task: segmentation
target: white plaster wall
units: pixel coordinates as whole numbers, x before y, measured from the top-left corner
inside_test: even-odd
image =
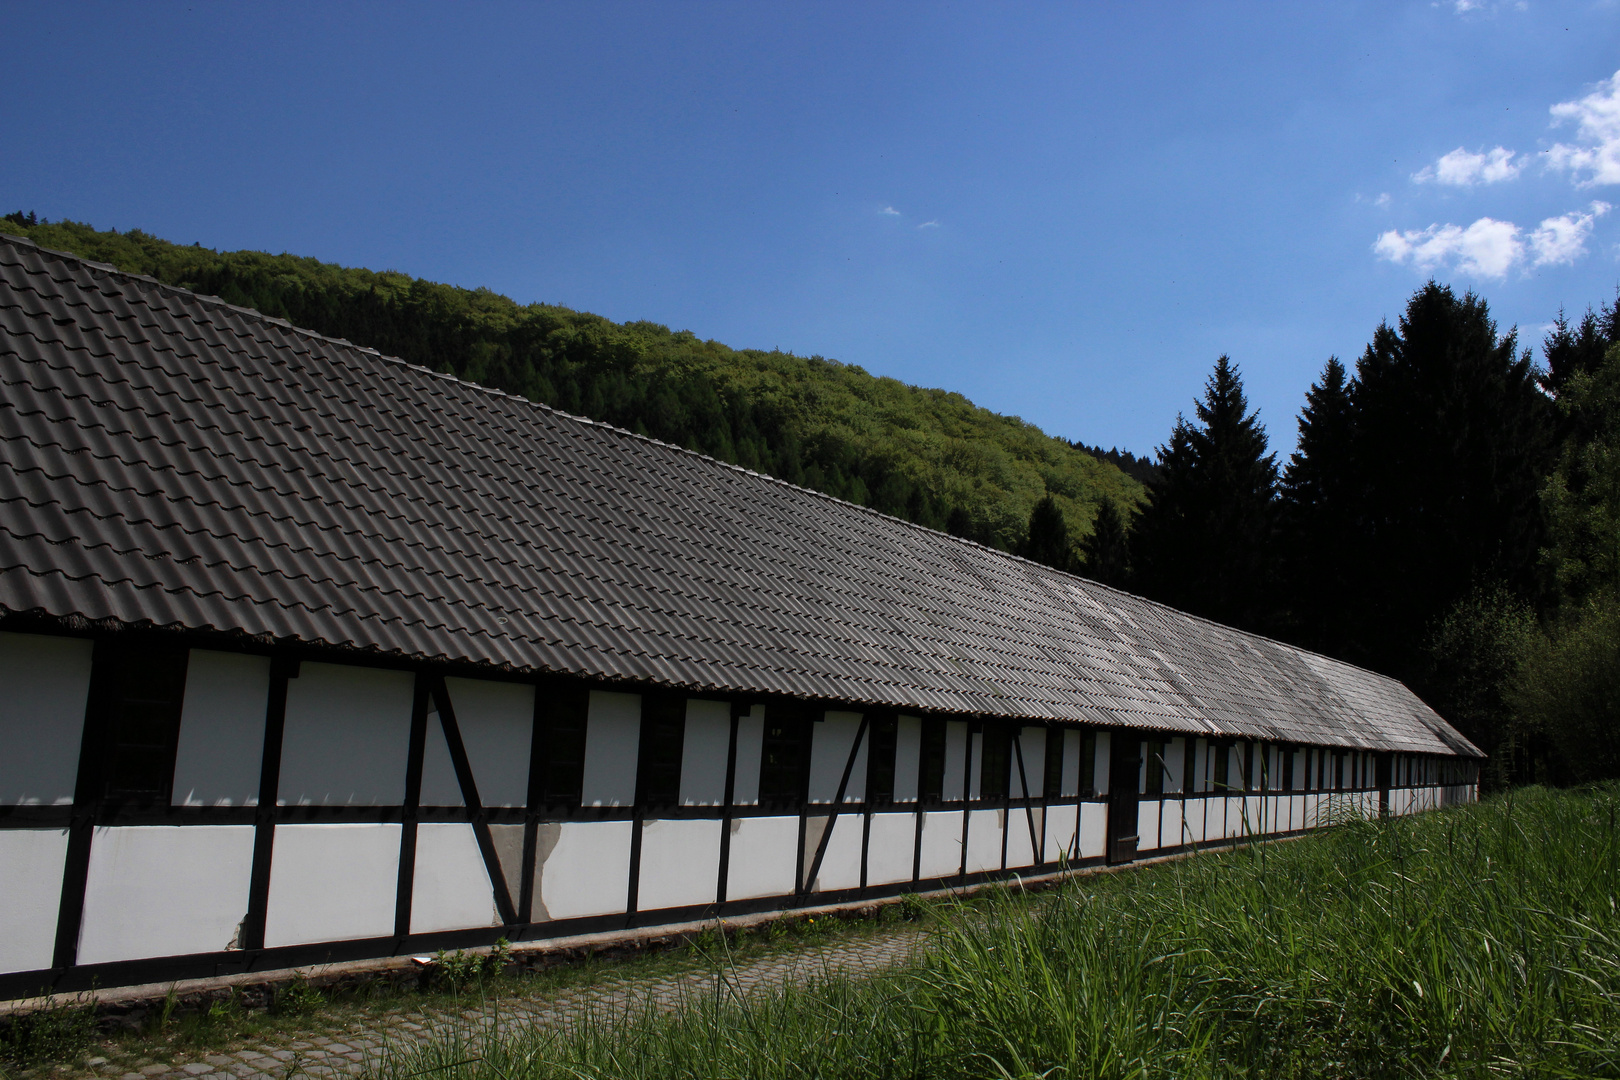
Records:
[[[828,710],[823,721],[812,724],[813,735],[809,779],[809,801],[813,803],[830,803],[834,800],[861,723],[861,714]],[[863,733],[845,792],[845,802],[863,802],[865,797],[868,739]]]
[[[1158,800],[1149,800],[1144,798],[1138,804],[1138,820],[1137,827],[1138,841],[1137,846],[1139,851],[1153,850],[1159,846],[1159,828],[1160,806]]]
[[[270,674],[269,657],[193,649],[189,653],[172,792],[173,805],[257,805]]]
[[[557,919],[621,913],[627,910],[631,839],[633,823],[629,821],[559,823],[557,841],[540,869],[538,894],[550,919]]]
[[[900,716],[897,721],[894,790],[893,798],[897,802],[915,802],[917,798],[920,764],[921,719],[911,716]],[[910,880],[909,865],[906,880]]]
[[[1183,822],[1185,831],[1183,843],[1199,843],[1205,839],[1205,820],[1207,812],[1207,799],[1189,799],[1183,805]]]
[[[740,806],[756,805],[758,801],[758,788],[760,776],[763,738],[764,706],[754,706],[749,714],[739,719],[734,786],[733,804]]]
[[[1081,854],[1082,858],[1096,858],[1104,855],[1106,848],[1106,828],[1107,806],[1102,803],[1087,802],[1081,805],[1080,836]]]
[[[680,780],[680,802],[684,805],[720,805],[724,803],[726,774],[730,737],[730,706],[727,702],[696,699],[689,699],[687,703]]]
[[[960,872],[962,857],[962,811],[929,811],[925,812],[919,863],[919,874],[922,879],[946,877]]]
[[[1060,792],[1061,797],[1072,798],[1080,795],[1080,777],[1082,732],[1072,729],[1068,729],[1063,732],[1064,745]]]
[[[1002,834],[1005,812],[1001,810],[976,810],[969,812],[969,826],[966,869],[968,873],[1002,869]]]
[[[860,887],[861,850],[864,827],[863,815],[844,812],[832,823],[832,834],[815,880],[811,883],[813,891],[829,891]],[[813,851],[807,855],[807,860],[815,856]],[[806,872],[810,869],[807,861]]]
[[[487,807],[513,807],[526,805],[535,688],[529,684],[447,677],[446,685],[481,803]],[[427,806],[460,806],[464,804],[449,754],[445,733],[435,711],[430,717],[426,735],[421,803]]]
[[[1093,790],[1097,795],[1106,795],[1109,791],[1109,775],[1112,740],[1111,732],[1103,731],[1097,734],[1094,765]]]
[[[67,829],[0,829],[0,972],[27,971],[49,968],[52,964],[61,886],[68,840]]]
[[[1164,799],[1161,804],[1159,835],[1161,847],[1175,847],[1186,843],[1183,815],[1185,806],[1184,801],[1179,799]]]
[[[644,821],[641,851],[638,910],[646,910],[713,903],[716,899],[720,858],[720,840],[724,822],[718,820],[661,819]],[[729,742],[729,705],[726,712],[726,737]]]
[[[967,721],[947,721],[946,726],[944,775],[942,789],[942,798],[946,801],[958,801],[964,797],[967,738]]]
[[[732,900],[792,894],[795,890],[799,819],[794,817],[755,817],[734,819],[728,868],[727,899]]]
[[[585,806],[625,806],[634,804],[639,754],[641,700],[639,695],[599,691],[592,691],[590,695],[581,803]]]
[[[414,868],[410,931],[416,933],[499,925],[501,921],[494,900],[493,888],[471,823],[423,823],[418,825]]]
[[[413,676],[408,672],[321,663],[303,663],[299,678],[289,680],[278,801],[287,805],[398,805],[403,801],[413,693]]]
[[[1021,778],[1019,766],[1019,754],[1015,751],[1010,757],[1008,790],[1014,798],[1038,797],[1043,793],[1044,787],[1045,744],[1047,733],[1045,728],[1024,727],[1017,734],[1022,754],[1023,768]]]
[[[1026,808],[1014,808],[1006,812],[1007,841],[1006,846],[1006,866],[1010,868],[1034,865],[1037,860],[1037,851],[1031,840],[1031,824],[1029,812]],[[1035,818],[1036,836],[1039,836],[1041,814],[1037,811]]]
[[[867,885],[878,885],[912,881],[914,859],[916,814],[908,813],[878,813],[871,816],[867,858]]]
[[[1079,822],[1079,808],[1073,804],[1048,807],[1045,816],[1045,858],[1047,862],[1057,862],[1061,857],[1073,861],[1077,856],[1075,844]]]
[[[325,941],[387,936],[393,933],[400,850],[401,825],[390,823],[319,823],[276,825],[264,940],[269,947]]]
[[[234,943],[248,907],[254,838],[253,826],[140,826],[94,829],[78,952],[79,963],[93,963],[224,950]]]
[[[89,640],[0,632],[0,748],[0,804],[71,804],[73,800],[91,665],[92,644]]]

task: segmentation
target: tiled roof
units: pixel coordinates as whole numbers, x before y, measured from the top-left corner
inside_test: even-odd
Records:
[[[422,369],[243,309],[9,238],[0,240],[0,609],[247,634],[410,657],[656,683],[701,692],[778,693],[881,707],[1102,724],[1421,752],[1479,752],[1403,686],[1389,679],[646,438]]]

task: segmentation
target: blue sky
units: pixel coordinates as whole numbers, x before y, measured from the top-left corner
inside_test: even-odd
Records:
[[[1063,436],[1146,452],[1163,440],[1222,351],[1237,360],[1278,448],[1287,454],[1303,392],[1331,353],[1351,360],[1429,275],[1486,296],[1504,329],[1516,323],[1536,344],[1554,313],[1614,298],[1620,270],[1620,5],[1426,1],[1406,4],[460,4],[3,4],[8,103],[0,115],[0,210],[22,209],[217,247],[287,251],[569,305],[620,320],[649,319],[731,344],[825,355],[918,384],[946,387]]]

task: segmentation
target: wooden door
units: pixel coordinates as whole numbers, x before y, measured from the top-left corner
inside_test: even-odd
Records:
[[[1139,839],[1138,824],[1139,781],[1142,743],[1133,732],[1115,731],[1110,741],[1107,863],[1114,864],[1135,861]]]

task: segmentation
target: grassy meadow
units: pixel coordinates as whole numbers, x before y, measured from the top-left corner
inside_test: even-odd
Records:
[[[829,979],[776,994],[740,997],[727,985],[724,946],[717,948],[713,987],[673,1013],[585,1017],[567,1030],[500,1038],[453,1031],[380,1063],[378,1080],[539,1080],[593,1078],[739,1078],[1440,1077],[1620,1075],[1620,786],[1576,791],[1522,790],[1475,805],[1398,820],[1354,821],[1299,841],[1265,844],[1124,872],[1085,876],[1044,894],[1006,891],[992,901],[941,911],[932,922],[933,947],[916,967],[868,980]]]

